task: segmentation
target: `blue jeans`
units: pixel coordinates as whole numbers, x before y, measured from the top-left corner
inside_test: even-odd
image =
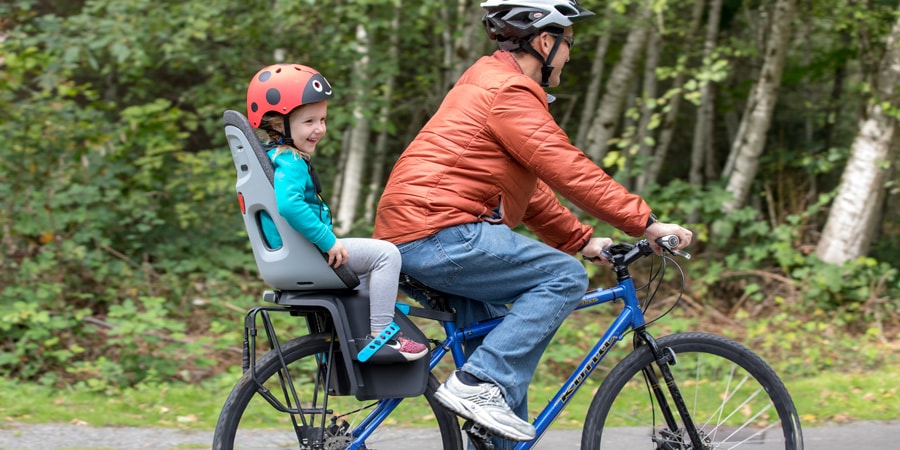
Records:
[[[521,417],[527,421],[527,389],[541,356],[558,327],[580,302],[588,286],[587,274],[581,262],[569,255],[540,242],[512,231],[506,226],[480,222],[449,227],[431,236],[397,246],[402,254],[402,271],[428,286],[452,295],[450,304],[457,309],[459,326],[503,314],[507,317],[479,343],[467,342],[466,353],[470,355],[463,369],[481,379],[495,383],[500,387],[508,404]]]

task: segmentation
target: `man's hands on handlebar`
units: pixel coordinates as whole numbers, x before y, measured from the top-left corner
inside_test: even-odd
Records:
[[[678,246],[672,250],[680,250],[690,245],[693,236],[692,232],[676,224],[657,222],[653,222],[645,231],[645,237],[650,243],[652,249],[657,255],[661,255],[663,250],[657,243],[657,239],[664,236],[671,235],[677,236],[679,240]]]
[[[645,237],[649,242],[652,249],[657,255],[661,255],[663,250],[657,242],[660,237],[673,235],[678,237],[678,245],[672,250],[680,250],[690,245],[693,236],[692,232],[676,224],[658,222],[654,222],[645,231]],[[603,255],[603,250],[613,244],[612,238],[600,237],[598,238],[591,238],[586,245],[582,248],[581,253],[584,259],[599,265],[609,265],[610,261]]]

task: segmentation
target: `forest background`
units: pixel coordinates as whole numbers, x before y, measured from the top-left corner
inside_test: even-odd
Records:
[[[242,316],[266,287],[258,278],[234,192],[235,173],[222,129],[223,110],[245,111],[245,87],[257,69],[279,61],[314,65],[329,79],[337,94],[329,109],[329,134],[317,156],[340,234],[369,236],[379,193],[393,163],[466,67],[495,48],[482,30],[478,0],[270,0],[14,0],[0,3],[0,317],[0,372],[10,382],[108,392],[149,383],[198,383],[238,371]],[[644,196],[662,220],[688,225],[696,234],[685,299],[662,327],[712,329],[734,337],[764,354],[788,380],[829,371],[865,371],[895,364],[900,332],[900,186],[897,181],[900,60],[900,24],[896,0],[583,0],[598,16],[575,27],[576,41],[551,110],[575,144],[622,183]],[[564,365],[584,341],[565,327],[559,335],[571,345],[545,357]],[[628,240],[626,235],[584,216],[601,233]],[[608,274],[588,266],[596,286],[609,282]],[[662,297],[681,286],[668,283]],[[896,385],[884,394],[896,401]]]

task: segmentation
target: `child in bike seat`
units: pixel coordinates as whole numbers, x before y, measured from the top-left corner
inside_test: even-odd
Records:
[[[332,88],[324,76],[311,67],[295,64],[279,64],[264,67],[252,78],[247,91],[247,117],[253,127],[258,130],[274,168],[274,189],[278,212],[287,222],[326,255],[328,264],[335,268],[345,265],[360,278],[362,284],[367,283],[370,300],[370,335],[355,340],[360,350],[358,357],[359,361],[375,363],[391,363],[417,360],[427,354],[427,346],[404,337],[392,319],[397,296],[401,259],[398,249],[387,241],[364,238],[338,238],[334,235],[330,209],[321,196],[321,185],[311,160],[317,145],[326,133],[327,101],[334,97]],[[264,212],[261,216],[261,226],[266,243],[274,250],[282,246],[282,239],[270,215]]]

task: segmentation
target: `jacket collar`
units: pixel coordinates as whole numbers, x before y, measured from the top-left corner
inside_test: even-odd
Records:
[[[516,59],[510,52],[502,50],[496,50],[492,56],[492,57],[505,64],[515,69],[520,73],[524,73],[524,72]]]
[[[510,52],[502,50],[496,50],[491,57],[507,65],[516,70],[520,73],[524,74],[524,72],[518,62],[518,61]],[[546,92],[547,107],[556,100],[556,97]]]

